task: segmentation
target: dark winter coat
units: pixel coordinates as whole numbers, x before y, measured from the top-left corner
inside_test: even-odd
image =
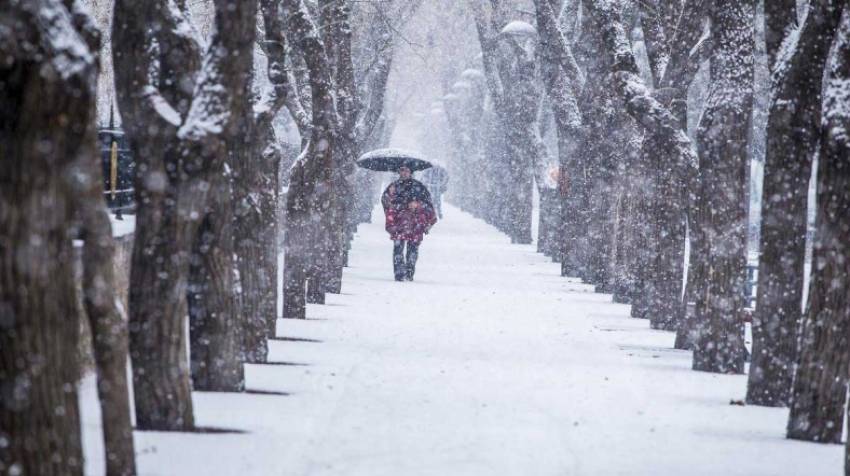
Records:
[[[426,187],[419,181],[412,179],[399,179],[388,186],[382,196],[382,204],[384,208],[386,220],[386,231],[389,232],[392,240],[402,240],[418,243],[422,241],[423,237],[437,221],[431,196]]]

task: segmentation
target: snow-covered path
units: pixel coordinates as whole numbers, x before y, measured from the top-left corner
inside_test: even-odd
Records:
[[[330,297],[327,306],[310,306],[307,321],[278,321],[282,340],[271,342],[271,360],[285,365],[248,366],[248,388],[289,394],[194,394],[199,425],[245,431],[237,434],[195,434],[135,433],[141,474],[258,475],[605,475],[610,474],[671,475],[840,475],[844,448],[788,441],[783,438],[787,410],[732,406],[729,400],[743,397],[746,380],[741,376],[721,376],[690,371],[690,353],[671,350],[672,333],[648,330],[647,322],[628,318],[628,307],[611,303],[610,296],[594,294],[588,286],[558,276],[558,267],[527,246],[518,246],[483,223],[449,207],[445,218],[424,241],[415,283],[392,281],[391,245],[383,230],[383,218],[362,226],[354,244],[342,295]],[[91,473],[99,466],[90,380],[84,388]]]

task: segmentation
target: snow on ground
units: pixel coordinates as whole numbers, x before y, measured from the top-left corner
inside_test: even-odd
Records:
[[[136,215],[124,215],[120,220],[116,218],[114,214],[110,211],[109,214],[113,236],[115,237],[119,237],[132,234],[135,229]]]
[[[271,359],[281,365],[250,365],[247,369],[248,389],[289,393],[284,395],[194,393],[198,425],[244,431],[238,434],[196,434],[136,432],[139,470],[142,475],[511,475],[841,475],[843,447],[784,440],[787,410],[729,405],[730,400],[744,397],[746,377],[691,372],[689,352],[671,350],[673,333],[649,330],[647,322],[628,318],[628,306],[611,303],[610,296],[594,294],[590,287],[558,276],[559,267],[526,246],[515,245],[488,226],[447,205],[445,221],[438,224],[423,244],[415,283],[392,281],[390,244],[378,214],[372,224],[362,226],[354,245],[341,296],[330,295],[326,306],[309,306],[307,321],[279,320],[279,335],[300,340],[271,342]],[[89,474],[98,474],[102,464],[98,443],[96,406],[92,378],[82,385]]]

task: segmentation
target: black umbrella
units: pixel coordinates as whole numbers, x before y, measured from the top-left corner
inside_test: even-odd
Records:
[[[420,171],[433,167],[431,163],[421,158],[419,154],[407,151],[396,149],[379,149],[367,153],[360,157],[357,162],[359,166],[373,171],[388,172],[396,172],[402,167],[406,167],[413,171]]]

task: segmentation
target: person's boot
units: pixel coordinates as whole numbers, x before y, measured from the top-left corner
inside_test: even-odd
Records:
[[[404,259],[403,250],[398,243],[394,243],[393,264],[395,281],[401,281],[405,280],[407,272],[407,268]]]
[[[408,244],[408,248],[405,263],[405,279],[408,281],[413,281],[415,270],[416,263],[418,259],[418,244]]]

